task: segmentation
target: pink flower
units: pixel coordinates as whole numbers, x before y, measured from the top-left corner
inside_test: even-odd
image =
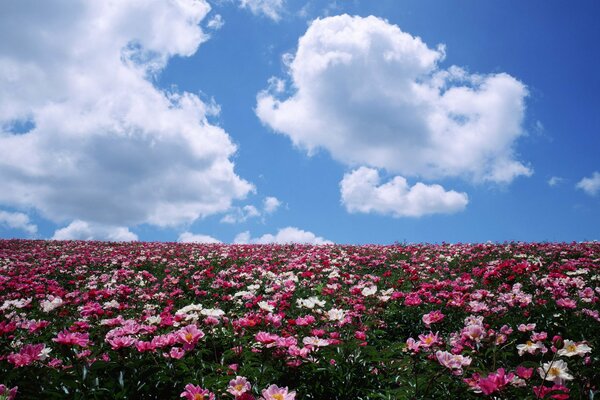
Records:
[[[85,333],[72,333],[65,330],[57,334],[57,338],[51,339],[55,342],[61,344],[74,346],[75,345],[82,347],[86,347],[90,344],[89,338],[89,334]]]
[[[486,378],[481,378],[478,383],[478,387],[484,394],[488,395],[495,392],[500,390],[511,382],[514,377],[513,373],[506,375],[504,369],[500,368],[494,373],[489,374]]]
[[[255,336],[255,339],[259,342],[263,344],[270,344],[275,342],[279,337],[278,335],[265,332],[261,331],[262,332],[258,332]]]
[[[438,322],[444,319],[445,315],[440,311],[436,310],[422,316],[422,320],[428,329],[429,328],[431,324]]]
[[[458,375],[462,374],[462,367],[470,365],[472,359],[469,357],[465,357],[461,355],[455,355],[451,353],[444,351],[440,351],[438,350],[435,355],[439,363],[443,366],[453,371],[453,373]]]
[[[533,373],[533,368],[527,368],[522,366],[518,366],[516,369],[516,374],[521,378],[526,379],[530,379]]]
[[[273,384],[266,389],[262,390],[262,396],[261,400],[294,400],[296,393],[295,391],[288,392],[288,387],[281,388]]]
[[[236,378],[230,381],[227,391],[231,394],[237,399],[243,394],[247,392],[252,388],[246,377],[236,376]]]
[[[172,358],[175,359],[181,359],[185,354],[185,350],[182,349],[177,347],[173,347],[170,351],[168,355]]]
[[[430,332],[426,335],[422,335],[424,334],[419,335],[419,346],[425,348],[429,348],[437,344],[441,344],[441,341],[439,337],[439,333],[438,332],[434,333]]]
[[[0,384],[0,398],[3,398],[7,400],[14,400],[17,393],[18,387],[16,386],[10,389],[3,384]]]
[[[136,344],[136,339],[130,336],[119,336],[117,337],[112,338],[108,338],[107,337],[106,342],[110,344],[113,350],[116,350],[121,348],[130,347]]]
[[[204,389],[197,385],[187,384],[184,389],[184,392],[181,393],[180,397],[184,397],[188,400],[215,400],[215,395],[208,390]]]
[[[205,336],[204,331],[199,330],[195,324],[193,325],[189,325],[183,328],[177,332],[177,336],[179,343],[182,343],[185,350],[189,350],[193,349],[196,344],[199,340]]]

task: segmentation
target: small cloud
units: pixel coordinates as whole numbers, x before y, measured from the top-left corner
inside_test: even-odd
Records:
[[[231,224],[244,222],[251,218],[260,216],[261,214],[255,206],[251,205],[247,205],[241,208],[237,207],[233,209],[230,213],[224,216],[221,220],[222,223],[229,223]]]
[[[275,235],[271,234],[266,234],[257,238],[252,238],[249,231],[242,232],[234,238],[234,244],[278,244],[297,243],[318,245],[327,244],[331,244],[332,242],[316,235],[311,232],[302,230],[295,227],[288,227],[277,230],[279,231]]]
[[[281,203],[276,197],[269,196],[264,199],[264,211],[267,215],[273,213],[280,207]]]
[[[554,187],[560,184],[564,181],[564,178],[559,177],[555,176],[552,176],[547,182],[549,186]]]
[[[206,26],[210,29],[215,30],[215,31],[220,29],[224,26],[225,22],[221,15],[217,14],[211,18],[208,22]]]
[[[186,231],[179,235],[178,242],[183,243],[204,243],[208,244],[217,243],[222,243],[217,239],[207,235],[198,234],[194,234]]]
[[[600,173],[596,171],[591,175],[593,176],[589,177],[584,178],[576,184],[576,188],[580,189],[589,195],[593,196],[597,195],[600,191]]]
[[[446,191],[441,185],[427,185],[420,182],[410,187],[405,178],[398,176],[386,183],[380,183],[379,172],[375,169],[362,167],[346,175],[340,183],[341,191],[341,200],[347,211],[351,213],[375,213],[397,217],[419,217],[424,215],[441,213],[448,214],[464,210],[468,202],[467,194],[454,191]]]
[[[30,234],[35,234],[38,229],[36,225],[31,223],[29,218],[26,214],[19,212],[9,212],[0,210],[0,226],[5,226],[12,229],[22,230]]]
[[[138,236],[126,227],[104,225],[102,224],[94,224],[79,220],[75,220],[66,227],[56,230],[51,240],[104,240],[122,242],[134,241],[138,240]]]
[[[247,205],[243,207],[236,207],[231,209],[230,212],[223,217],[220,222],[232,224],[237,223],[242,223],[252,218],[261,217],[274,213],[279,208],[282,203],[276,197],[268,196],[263,201],[263,208],[261,212],[255,205]],[[263,222],[264,224],[264,217]]]
[[[240,0],[240,7],[249,9],[254,15],[263,15],[277,22],[281,19],[281,15],[284,9],[284,0]]]

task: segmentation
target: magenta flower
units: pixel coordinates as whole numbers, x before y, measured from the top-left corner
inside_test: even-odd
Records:
[[[51,339],[55,342],[66,345],[74,346],[87,347],[90,343],[89,334],[85,333],[69,332],[67,329],[57,334],[57,338]]]
[[[215,400],[215,394],[206,389],[201,388],[200,386],[191,384],[187,384],[184,389],[184,392],[180,393],[180,397],[184,397],[188,400]]]
[[[3,384],[0,384],[0,399],[11,400],[15,399],[17,393],[18,387],[16,386],[10,389]]]

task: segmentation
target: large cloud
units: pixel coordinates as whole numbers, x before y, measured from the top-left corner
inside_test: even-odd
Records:
[[[297,243],[320,245],[325,244],[331,244],[332,242],[316,235],[311,232],[302,230],[295,227],[287,227],[285,228],[279,229],[275,235],[271,234],[266,234],[256,238],[252,238],[250,232],[246,231],[239,234],[234,238],[234,243],[239,244],[267,244],[274,243],[278,244]]]
[[[344,176],[340,184],[342,204],[347,208],[347,212],[376,213],[398,217],[418,217],[429,214],[442,213],[453,213],[464,210],[468,202],[468,196],[464,193],[459,193],[455,191],[446,191],[441,185],[426,185],[420,182],[409,188],[405,178],[398,176],[386,183],[381,184],[378,170],[362,167]]]
[[[313,21],[304,35],[300,38],[296,54],[288,58],[291,86],[288,93],[279,80],[271,79],[271,88],[257,95],[256,112],[261,121],[276,131],[288,135],[294,144],[312,152],[320,148],[328,150],[334,158],[349,165],[367,165],[406,175],[431,179],[452,176],[458,176],[474,181],[511,182],[516,176],[532,174],[531,169],[516,159],[514,150],[515,142],[524,132],[522,126],[527,90],[523,83],[505,73],[473,75],[456,66],[441,70],[439,63],[445,56],[444,47],[430,48],[420,39],[402,31],[396,26],[376,17],[354,17],[342,15]]]
[[[179,224],[228,209],[233,199],[242,198],[252,189],[251,185],[236,175],[231,157],[237,149],[224,130],[207,122],[207,117],[218,110],[217,105],[204,103],[194,94],[161,91],[152,84],[152,77],[165,66],[170,57],[193,55],[206,37],[198,25],[211,8],[202,0],[143,1],[127,0],[113,2],[52,0],[41,2],[34,1],[0,2],[0,99],[0,202],[19,208],[35,208],[45,217],[57,222],[79,220],[79,225],[121,226],[147,223],[162,226]]]

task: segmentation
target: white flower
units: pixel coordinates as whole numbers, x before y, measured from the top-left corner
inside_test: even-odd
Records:
[[[162,320],[160,316],[151,316],[147,318],[145,322],[148,324],[152,325],[156,325],[160,324]]]
[[[541,350],[545,348],[545,346],[540,342],[534,342],[528,341],[524,344],[521,344],[517,345],[518,354],[521,356],[525,353],[534,354],[537,350]]]
[[[363,296],[367,297],[370,296],[374,295],[377,291],[377,287],[374,285],[371,286],[363,288],[361,292]]]
[[[327,315],[330,321],[343,321],[345,317],[346,313],[346,311],[339,309],[333,308],[328,311],[327,310]]]
[[[41,310],[47,313],[52,311],[57,308],[63,305],[64,302],[60,297],[48,296],[48,300],[42,300],[40,303]]]
[[[304,307],[310,309],[312,309],[316,307],[314,306],[324,307],[325,305],[325,301],[321,300],[314,296],[313,296],[306,299],[298,299],[296,302],[299,308],[300,307]]]
[[[224,315],[225,313],[223,310],[219,309],[204,309],[200,311],[201,314],[205,316],[209,316],[218,318]]]
[[[266,301],[260,301],[259,303],[258,301],[258,306],[263,310],[268,312],[272,312],[274,310],[274,306],[269,305]]]
[[[107,302],[104,303],[104,308],[119,308],[120,304],[118,301],[114,300]]]
[[[538,368],[538,372],[542,378],[548,381],[552,381],[556,384],[563,384],[565,380],[570,380],[574,379],[573,376],[568,373],[569,372],[568,367],[566,362],[562,360],[556,360],[552,362],[545,363],[540,367]]]
[[[591,352],[592,349],[586,344],[582,342],[581,343],[577,343],[567,339],[564,340],[564,345],[562,349],[558,350],[557,355],[570,357],[576,355],[582,356],[587,353]]]
[[[40,351],[39,356],[40,360],[44,360],[48,358],[49,354],[52,350],[52,349],[48,347],[45,347]]]
[[[318,347],[322,347],[330,345],[328,340],[319,338],[314,336],[310,336],[312,337],[304,337],[303,339],[303,343],[306,347],[308,345]]]

